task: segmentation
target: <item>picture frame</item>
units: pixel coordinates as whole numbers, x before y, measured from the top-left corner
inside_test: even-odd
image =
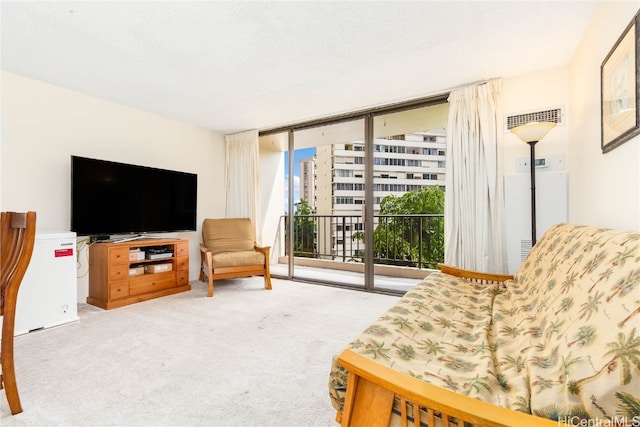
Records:
[[[639,97],[640,76],[639,72],[640,64],[640,56],[638,51],[640,34],[640,10],[630,22],[607,55],[601,65],[601,146],[603,154],[612,150],[640,133],[640,108]]]

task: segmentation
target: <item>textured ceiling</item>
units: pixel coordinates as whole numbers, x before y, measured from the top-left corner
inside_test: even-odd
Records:
[[[457,1],[385,2],[311,1],[283,2],[185,1],[53,2],[33,1],[1,1],[1,69],[227,134],[252,128],[263,129],[443,92],[462,84],[495,77],[507,77],[568,64],[595,10],[597,0],[581,1]]]

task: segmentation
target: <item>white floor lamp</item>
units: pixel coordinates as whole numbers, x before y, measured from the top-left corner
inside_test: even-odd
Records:
[[[524,142],[530,145],[530,169],[531,191],[531,226],[532,240],[531,247],[535,245],[537,240],[536,235],[536,205],[535,170],[536,166],[535,155],[535,144],[544,138],[550,130],[556,127],[556,123],[548,122],[531,122],[511,129],[511,132]]]

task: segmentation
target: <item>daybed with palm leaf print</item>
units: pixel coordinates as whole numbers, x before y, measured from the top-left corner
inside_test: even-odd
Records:
[[[358,426],[417,425],[435,426],[462,425],[558,426],[558,420],[572,426],[640,425],[640,234],[578,225],[560,224],[549,229],[531,251],[514,276],[486,275],[443,266],[410,291],[335,357],[330,376],[330,396],[342,425]]]

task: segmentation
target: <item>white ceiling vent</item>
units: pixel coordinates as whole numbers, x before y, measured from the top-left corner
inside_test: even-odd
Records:
[[[537,111],[533,111],[515,114],[505,115],[504,126],[504,132],[510,131],[510,129],[532,122],[552,122],[560,125],[564,125],[564,111],[562,107],[555,107],[550,109]]]

